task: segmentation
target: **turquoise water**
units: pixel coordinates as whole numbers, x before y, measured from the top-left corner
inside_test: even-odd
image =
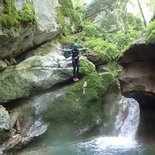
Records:
[[[48,147],[47,145],[43,145],[39,147],[31,146],[31,147],[24,150],[24,152],[18,154],[23,155],[155,155],[155,148],[134,140],[123,137],[100,137],[84,142],[79,142],[72,144],[66,144],[64,145],[62,144],[58,146],[51,147],[49,143]]]
[[[50,154],[53,155],[155,155],[155,149],[139,143],[133,140],[130,140],[126,138],[120,137],[100,137],[93,140],[83,143],[76,144],[72,146],[69,147],[59,148],[52,153]]]
[[[91,139],[86,139],[77,141],[71,136],[72,130],[66,130],[61,127],[57,128],[58,132],[52,132],[52,130],[49,130],[46,135],[41,138],[43,139],[39,139],[37,143],[32,143],[22,152],[18,154],[21,155],[155,155],[155,147],[145,144],[144,143],[140,141],[135,139],[135,137],[139,122],[139,105],[136,101],[132,99],[128,99],[123,97],[120,103],[120,109],[115,122],[115,129],[119,129],[119,133],[117,137],[113,137],[103,136],[101,135],[97,137],[91,137]],[[124,111],[128,111],[127,112],[125,116],[127,117],[124,117]]]

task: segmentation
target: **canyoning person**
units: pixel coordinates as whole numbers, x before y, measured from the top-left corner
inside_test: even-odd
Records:
[[[72,49],[68,48],[63,49],[64,52],[67,53],[71,54],[72,55],[72,59],[73,73],[73,79],[74,81],[78,81],[79,79],[79,68],[80,64],[79,59],[79,53],[80,51],[84,51],[87,49],[85,48],[80,48],[79,50],[78,45],[79,44],[75,43],[74,42],[73,47]]]
[[[79,79],[78,74],[79,76],[79,55],[78,44],[75,43],[73,46],[75,47],[72,49],[72,59],[73,73],[73,80],[78,81]]]

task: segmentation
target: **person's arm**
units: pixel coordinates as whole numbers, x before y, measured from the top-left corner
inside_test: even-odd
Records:
[[[87,50],[87,48],[79,48],[78,50],[80,51],[78,52],[85,51]]]
[[[73,49],[65,48],[61,50],[64,52],[71,52],[72,50]]]
[[[72,49],[67,48],[63,48],[65,49],[62,49],[63,54],[66,58],[70,56],[72,52]]]

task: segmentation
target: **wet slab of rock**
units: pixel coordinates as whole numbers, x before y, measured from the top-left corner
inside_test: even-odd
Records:
[[[7,65],[4,61],[0,60],[0,71],[4,70],[7,66]]]
[[[119,59],[119,63],[123,66],[123,70],[119,78],[122,94],[126,96],[127,97],[132,97],[138,100],[141,105],[154,105],[154,101],[155,87],[155,74],[154,70],[155,60],[155,54],[154,50],[155,48],[155,44],[151,44],[139,43],[140,44],[135,44],[125,51],[124,55]]]
[[[82,73],[85,73],[85,77],[78,82],[71,85],[65,85],[59,88],[45,92],[26,100],[19,103],[19,106],[12,110],[11,113],[18,112],[19,121],[21,126],[21,135],[15,135],[15,138],[12,138],[1,146],[4,153],[6,151],[15,150],[21,148],[31,141],[45,133],[44,139],[46,143],[49,139],[52,140],[56,134],[61,140],[61,136],[69,132],[69,136],[76,136],[80,135],[82,130],[86,129],[94,128],[94,126],[100,126],[101,122],[101,105],[100,90],[101,88],[100,77],[95,70],[95,66],[90,62],[86,58],[81,61],[81,68]]]
[[[37,0],[33,0],[33,3],[32,3],[35,13],[36,24],[27,24],[24,26],[20,25],[17,30],[17,28],[11,27],[8,29],[5,27],[0,26],[0,57],[2,58],[6,58],[15,57],[21,54],[30,49],[48,41],[54,38],[59,34],[61,30],[60,26],[57,22],[56,20],[57,16],[56,11],[56,7],[58,4],[58,2],[53,0],[47,0],[43,1],[39,0],[39,3]],[[19,11],[24,7],[27,2],[25,1],[20,0],[16,0],[15,2],[17,10]]]
[[[94,66],[98,66],[97,67],[108,63],[105,59],[105,58],[100,55],[95,53],[96,52],[90,51],[92,52],[88,52],[87,54],[84,54],[88,59],[90,61],[94,64],[96,65]]]
[[[35,91],[39,91],[47,89],[70,78],[72,75],[72,68],[68,68],[67,65],[69,62],[62,56],[56,53],[52,52],[44,56],[35,56],[28,58],[16,66],[12,66],[7,68],[7,69],[0,73],[0,103],[8,102],[8,101],[20,98],[24,98],[30,96],[31,96],[37,92]]]
[[[2,143],[10,134],[9,130],[10,132],[10,117],[8,112],[1,104],[0,106],[0,143]]]

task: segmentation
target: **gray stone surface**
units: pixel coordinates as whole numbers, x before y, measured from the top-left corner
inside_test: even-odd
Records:
[[[14,138],[10,138],[10,140],[3,144],[2,148],[0,146],[0,149],[4,149],[6,151],[21,148],[29,142],[33,140],[47,131],[47,133],[44,138],[43,141],[47,142],[49,138],[53,139],[55,135],[60,136],[64,135],[70,131],[69,135],[77,136],[84,133],[83,131],[88,131],[85,129],[89,129],[89,133],[93,127],[101,123],[101,101],[99,95],[99,91],[101,86],[99,81],[99,76],[95,70],[95,66],[86,59],[85,58],[82,62],[87,65],[80,64],[88,69],[85,69],[86,76],[77,83],[70,84],[64,83],[53,89],[48,90],[26,100],[19,103],[19,106],[12,110],[11,113],[18,113],[19,117],[19,122],[21,122],[22,135],[18,135]],[[45,76],[42,76],[42,72],[39,73],[36,75],[34,71],[27,74],[23,69],[23,77],[27,78],[31,76],[31,80],[33,79],[35,83],[39,83],[40,79],[47,81],[44,78],[52,79],[52,76],[47,76],[44,72]],[[53,68],[57,66],[56,62],[60,60],[60,57],[58,60],[57,58],[62,56],[56,56],[52,58],[48,56],[49,60],[46,59],[44,66],[48,67],[52,63]],[[26,68],[30,65],[29,60],[35,57],[30,57],[32,58],[26,60],[23,64],[19,64],[18,67]],[[87,73],[93,74],[95,75],[91,75],[91,79],[87,75]],[[33,64],[37,67],[37,63]],[[47,72],[49,68],[45,68]],[[59,72],[59,68],[57,68],[57,72]],[[41,56],[34,56],[39,58]],[[51,85],[49,81],[48,86]],[[42,67],[42,71],[45,70]],[[90,94],[93,92],[92,96]],[[52,70],[49,71],[52,72]]]
[[[4,139],[6,139],[9,135],[10,126],[9,125],[10,121],[10,117],[8,113],[8,111],[6,111],[6,110],[1,104],[0,107],[0,143],[2,143]]]
[[[8,58],[15,57],[34,47],[50,40],[56,36],[60,33],[60,25],[56,22],[56,17],[57,19],[55,7],[58,5],[52,5],[52,4],[54,0],[49,0],[43,1],[39,0],[39,4],[37,0],[33,0],[33,6],[34,6],[37,23],[38,24],[26,24],[25,26],[21,26],[16,29],[12,28],[6,29],[6,27],[0,27],[0,58]],[[23,3],[25,3],[19,0],[15,2],[17,3],[15,4],[19,4],[19,7],[22,7]]]
[[[10,129],[9,124],[10,120],[10,116],[9,115],[7,110],[6,112],[6,110],[1,104],[0,107],[0,129],[10,130],[8,129]]]
[[[7,66],[7,65],[4,61],[0,60],[0,71],[4,70]]]
[[[5,102],[16,99],[30,96],[36,93],[36,91],[39,91],[47,89],[70,78],[72,75],[72,68],[67,68],[67,64],[70,63],[62,56],[56,53],[52,52],[44,56],[35,56],[28,58],[24,61],[23,61],[15,67],[8,67],[7,69],[0,73],[0,103]]]
[[[41,30],[45,30],[50,32],[51,31],[56,31],[58,26],[58,24],[56,22],[56,13],[55,9],[56,5],[55,7],[52,2],[53,1],[56,3],[58,3],[57,0],[54,1],[54,0],[43,0],[45,1],[39,0],[33,0],[33,1],[35,12],[36,17],[38,25]]]

